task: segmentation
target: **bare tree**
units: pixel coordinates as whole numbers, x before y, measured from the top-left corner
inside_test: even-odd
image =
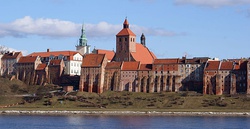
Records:
[[[4,54],[8,52],[9,50],[10,49],[2,45],[0,45],[0,54]]]

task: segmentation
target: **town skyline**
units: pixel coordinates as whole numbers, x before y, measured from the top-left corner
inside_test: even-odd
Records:
[[[23,51],[25,55],[35,52],[40,52],[45,51],[48,47],[51,51],[70,50],[75,50],[75,46],[78,42],[79,37],[81,33],[81,27],[84,22],[86,29],[86,34],[92,51],[95,47],[99,49],[115,50],[115,36],[122,26],[123,20],[127,17],[129,21],[131,30],[136,34],[136,42],[140,42],[139,38],[142,32],[146,35],[146,46],[159,58],[179,58],[185,55],[188,57],[217,57],[221,59],[234,58],[249,57],[248,49],[250,40],[248,34],[250,30],[250,15],[250,1],[246,0],[241,0],[234,2],[231,0],[227,0],[220,2],[210,1],[210,2],[190,0],[183,1],[183,0],[162,1],[154,0],[129,0],[121,2],[112,1],[106,2],[98,1],[79,1],[53,0],[39,1],[35,4],[28,0],[21,2],[15,1],[4,2],[0,5],[2,18],[0,21],[0,44],[18,51]]]

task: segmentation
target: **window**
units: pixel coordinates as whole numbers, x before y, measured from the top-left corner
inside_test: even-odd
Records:
[[[127,38],[125,38],[125,41],[127,41]]]

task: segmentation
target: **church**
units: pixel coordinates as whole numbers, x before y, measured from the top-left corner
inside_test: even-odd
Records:
[[[137,91],[141,88],[136,87],[138,84],[137,72],[140,68],[141,65],[147,65],[152,66],[152,64],[156,58],[153,52],[150,51],[146,46],[146,38],[143,32],[140,38],[140,43],[136,43],[136,35],[130,30],[129,25],[127,18],[126,18],[123,24],[123,28],[116,36],[116,51],[111,55],[112,51],[106,50],[102,50],[94,49],[93,53],[84,55],[79,85],[79,90],[81,91],[102,93],[103,91],[107,90],[124,91],[122,90],[133,91]]]
[[[126,61],[139,61],[143,64],[152,64],[154,60],[156,57],[146,46],[146,39],[143,33],[142,33],[140,41],[140,43],[136,43],[136,35],[131,31],[129,27],[129,23],[127,19],[126,18],[123,24],[123,28],[116,36],[116,53],[114,59],[114,61],[119,61],[117,62]]]

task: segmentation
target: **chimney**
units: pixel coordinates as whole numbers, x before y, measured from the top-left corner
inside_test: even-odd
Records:
[[[47,52],[50,52],[50,49],[47,49]]]

